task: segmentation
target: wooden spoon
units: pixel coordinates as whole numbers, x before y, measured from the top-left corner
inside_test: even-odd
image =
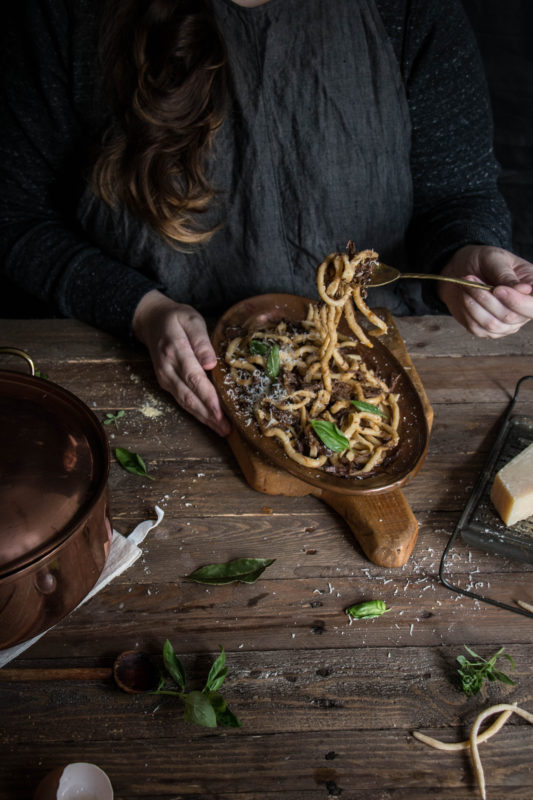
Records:
[[[149,654],[138,651],[125,651],[119,655],[115,661],[113,669],[113,673],[115,681],[119,688],[126,692],[131,694],[148,692],[157,688],[160,676],[159,671]]]

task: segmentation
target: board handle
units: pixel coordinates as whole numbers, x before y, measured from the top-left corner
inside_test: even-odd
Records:
[[[401,490],[397,489],[383,493],[364,495],[344,495],[305,483],[272,465],[258,453],[251,450],[235,430],[227,438],[245,478],[251,487],[260,492],[271,495],[300,496],[311,494],[323,501],[343,517],[367,558],[377,565],[385,567],[402,567],[407,561],[417,540],[418,524]]]
[[[418,523],[401,490],[398,489],[384,493],[368,495],[347,495],[321,490],[318,496],[344,518],[361,548],[369,560],[379,566],[396,568],[403,566],[407,561],[415,545],[418,533]]]

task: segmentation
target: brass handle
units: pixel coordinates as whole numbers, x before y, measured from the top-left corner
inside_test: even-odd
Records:
[[[461,279],[443,275],[437,275],[421,273],[402,273],[399,278],[406,278],[429,279],[437,280],[485,290],[492,292],[495,287],[491,285]]]
[[[31,374],[33,377],[35,374],[35,369],[33,361],[28,354],[21,350],[17,348],[8,347],[0,346],[0,354],[9,354],[16,355],[24,359],[28,364],[30,368]]]

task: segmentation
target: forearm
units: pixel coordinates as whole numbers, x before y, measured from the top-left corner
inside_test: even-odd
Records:
[[[62,221],[40,220],[31,225],[19,222],[17,226],[0,223],[0,244],[2,259],[2,272],[12,283],[46,302],[64,316],[74,317],[121,337],[130,334],[133,315],[141,297],[154,288],[153,282],[118,261],[108,257],[71,230]]]
[[[472,242],[508,248],[510,243],[510,223],[509,214],[497,187],[498,166],[492,151],[492,121],[487,88],[477,47],[466,18],[458,2],[444,4],[415,0],[410,26],[406,34],[407,48],[404,69],[412,122],[413,222],[406,239],[411,269],[418,271],[438,271],[459,248]]]
[[[409,229],[407,239],[412,271],[439,272],[458,249],[471,244],[481,244],[505,248],[510,246],[510,236],[508,222],[508,212],[502,197],[496,192],[488,189],[481,194],[474,192],[464,192],[460,195],[441,202],[414,217]]]

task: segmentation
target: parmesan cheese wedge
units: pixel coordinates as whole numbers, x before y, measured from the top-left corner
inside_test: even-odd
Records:
[[[503,467],[496,474],[491,490],[490,498],[495,507],[506,526],[510,526],[533,515],[533,444],[531,444]]]

